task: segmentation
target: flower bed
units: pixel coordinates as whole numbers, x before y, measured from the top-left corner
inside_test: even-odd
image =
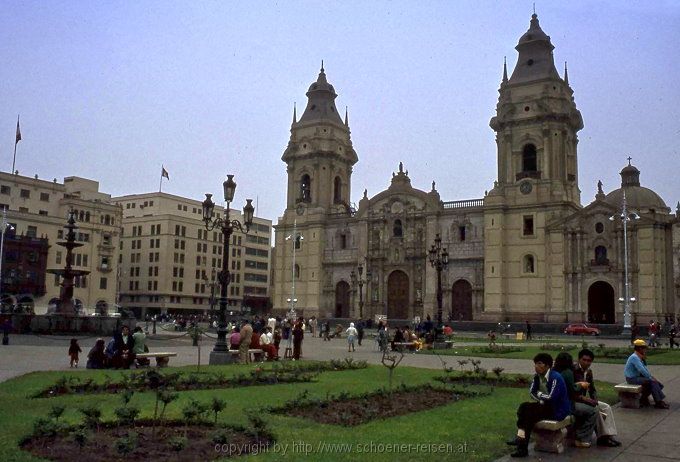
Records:
[[[306,418],[322,424],[349,426],[360,425],[376,419],[382,419],[409,414],[441,406],[467,398],[486,395],[490,393],[470,390],[462,391],[435,387],[429,384],[423,386],[413,387],[400,387],[391,392],[384,389],[378,391],[356,396],[351,396],[347,393],[343,393],[335,397],[328,397],[324,399],[309,398],[306,391],[297,398],[288,402],[283,407],[272,407],[268,409],[270,412]]]
[[[349,358],[345,360],[334,360],[323,362],[287,363],[273,363],[271,368],[258,367],[246,374],[242,373],[229,377],[219,374],[169,373],[160,372],[156,369],[150,369],[140,372],[133,372],[120,381],[113,382],[109,379],[102,382],[95,382],[90,379],[84,380],[74,377],[62,377],[53,385],[37,393],[33,398],[46,398],[70,394],[118,393],[124,390],[145,391],[156,388],[160,386],[177,391],[182,391],[278,384],[283,383],[300,383],[311,382],[319,372],[348,370],[366,368],[368,364],[364,361],[355,361]]]
[[[22,449],[47,460],[68,462],[76,460],[85,460],[93,462],[108,462],[116,460],[140,460],[189,462],[211,460],[261,452],[274,442],[269,434],[259,434],[251,429],[232,427],[219,427],[206,423],[188,425],[184,422],[166,422],[164,426],[154,431],[151,421],[140,421],[133,427],[113,424],[103,425],[96,431],[89,431],[79,427],[63,427],[39,436],[27,437],[21,444]]]

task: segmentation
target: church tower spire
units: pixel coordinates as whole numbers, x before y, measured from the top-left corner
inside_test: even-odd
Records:
[[[358,160],[351,141],[347,111],[344,122],[335,105],[337,95],[333,86],[328,82],[323,61],[317,79],[309,87],[307,93],[307,103],[304,111],[298,120],[295,107],[290,140],[281,160],[287,163],[288,177],[288,187],[287,210],[296,211],[301,203],[306,207],[322,213],[331,213],[338,204],[349,204],[352,167]]]

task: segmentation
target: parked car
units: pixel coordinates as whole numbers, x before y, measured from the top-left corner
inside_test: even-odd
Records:
[[[571,324],[566,327],[564,331],[565,334],[578,335],[600,335],[600,330],[595,327],[590,327],[585,324],[581,323],[582,324]]]

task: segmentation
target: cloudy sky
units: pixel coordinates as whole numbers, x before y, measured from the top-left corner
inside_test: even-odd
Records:
[[[235,206],[242,207],[246,197],[259,199],[258,215],[276,220],[285,206],[286,167],[280,159],[288,141],[293,103],[304,109],[308,85],[316,79],[322,58],[328,78],[338,91],[337,108],[348,106],[352,139],[360,161],[354,168],[352,198],[357,203],[365,187],[371,196],[388,187],[392,172],[402,160],[416,187],[427,190],[435,179],[443,200],[478,198],[491,188],[497,171],[494,133],[487,124],[494,114],[504,55],[512,72],[517,56],[514,46],[527,29],[532,11],[531,1],[230,1],[3,1],[0,24],[0,170],[11,170],[17,114],[21,114],[22,141],[18,144],[17,167],[21,174],[51,179],[74,175],[98,180],[102,191],[115,195],[157,191],[162,163],[171,175],[163,191],[202,200],[205,192],[219,193],[225,174],[234,173],[238,186]],[[558,70],[568,61],[570,82],[586,127],[580,132],[579,171],[583,205],[592,201],[600,178],[606,192],[619,186],[619,173],[629,155],[642,173],[640,182],[658,192],[673,210],[680,197],[680,90],[677,83],[680,76],[680,2],[611,1],[538,1],[535,6],[543,29],[552,38]]]

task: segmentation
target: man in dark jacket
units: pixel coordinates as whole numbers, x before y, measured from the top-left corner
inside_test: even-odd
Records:
[[[135,356],[133,351],[134,345],[134,338],[130,333],[129,326],[123,326],[120,333],[118,333],[114,336],[115,346],[115,355],[113,359],[114,368],[124,368],[128,369],[134,360]]]
[[[530,390],[530,397],[536,401],[522,403],[519,407],[517,413],[518,418],[517,423],[518,429],[516,439],[507,443],[518,446],[510,456],[514,457],[527,457],[530,434],[535,424],[542,420],[552,420],[561,421],[571,414],[571,403],[564,380],[561,374],[552,370],[553,360],[548,353],[539,353],[534,357],[535,373]]]

